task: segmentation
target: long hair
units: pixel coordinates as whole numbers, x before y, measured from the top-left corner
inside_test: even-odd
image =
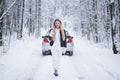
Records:
[[[59,21],[61,25],[60,26],[60,30],[62,34],[62,40],[65,41],[65,36],[64,29],[63,29],[61,20],[57,19],[56,18],[53,24],[53,30],[54,34],[52,34],[52,39],[54,42],[56,34],[56,29],[55,22],[58,21]]]

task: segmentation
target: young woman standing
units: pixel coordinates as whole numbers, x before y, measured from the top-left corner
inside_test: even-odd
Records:
[[[65,53],[66,51],[66,36],[65,31],[62,26],[62,22],[58,19],[56,19],[53,24],[53,27],[50,33],[51,39],[50,43],[52,55],[53,63],[54,71],[54,75],[57,76],[59,75],[58,72],[60,64],[60,59],[62,55],[62,53]]]

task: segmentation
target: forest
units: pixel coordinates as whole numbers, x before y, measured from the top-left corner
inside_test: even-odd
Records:
[[[52,26],[53,21],[57,18],[61,19],[65,28],[65,29],[69,29],[73,31],[75,35],[79,35],[96,44],[102,44],[104,47],[112,49],[114,54],[120,53],[120,0],[0,0],[0,47],[3,47],[3,52],[5,52],[5,53],[9,50],[11,43],[12,43],[16,40],[21,40],[27,37],[32,37],[37,38],[41,37],[41,30],[49,30]]]

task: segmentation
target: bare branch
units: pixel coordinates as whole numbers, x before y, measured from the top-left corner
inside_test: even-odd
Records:
[[[16,0],[14,0],[14,1],[10,6],[2,15],[0,18],[0,20],[4,17],[13,6],[16,2]]]

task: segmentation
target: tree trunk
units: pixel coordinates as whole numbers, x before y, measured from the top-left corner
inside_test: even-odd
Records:
[[[18,39],[21,39],[22,37],[23,25],[23,21],[24,17],[23,19],[24,15],[24,12],[25,0],[22,0],[22,5],[21,3],[22,7],[21,5],[21,11],[20,9],[21,13],[20,16],[21,14],[20,19],[20,23],[18,24],[20,24],[18,32]]]
[[[37,39],[40,35],[41,33],[41,0],[36,0],[36,18],[37,22],[36,23],[36,27],[35,32],[36,30],[35,35]]]
[[[116,32],[115,31],[113,28],[113,25],[111,29],[112,35],[112,44],[113,48],[112,46],[113,52],[115,54],[119,53],[118,52],[116,44],[117,44],[114,39],[115,39]]]
[[[97,28],[98,30],[97,22],[97,18],[98,20],[97,15],[97,0],[93,0],[93,24],[94,36],[93,35],[94,38],[93,39],[95,43],[98,43],[99,42],[98,37],[98,32]]]
[[[116,54],[118,53],[117,46],[116,33],[116,24],[114,23],[115,17],[115,3],[110,3],[109,7],[110,11],[111,19],[112,23],[111,24],[111,31],[112,41],[112,45],[113,53]]]
[[[41,34],[41,0],[38,0],[38,36],[42,35]]]
[[[4,19],[0,20],[0,46],[2,46],[2,34],[3,24],[3,20]],[[2,15],[4,10],[3,6],[4,4],[3,0],[0,0],[0,5],[1,3],[0,8],[0,18]]]

